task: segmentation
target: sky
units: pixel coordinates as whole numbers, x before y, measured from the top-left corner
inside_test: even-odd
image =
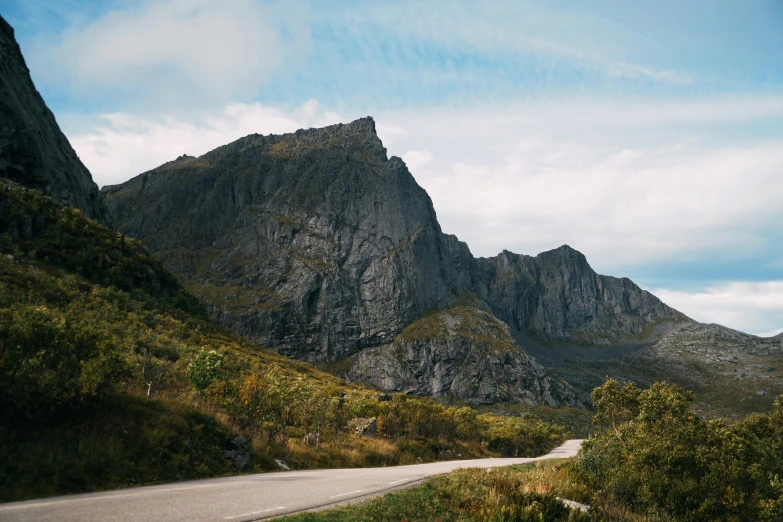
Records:
[[[531,255],[567,244],[583,252],[598,273],[629,278],[691,317],[763,336],[783,332],[783,4],[780,0],[528,1],[415,1],[107,0],[0,0],[0,13],[14,27],[35,83],[98,185],[117,184],[185,153],[198,156],[247,134],[288,132],[372,116],[389,154],[402,157],[419,184],[429,192],[443,230],[467,242],[475,256],[492,256],[504,250]]]

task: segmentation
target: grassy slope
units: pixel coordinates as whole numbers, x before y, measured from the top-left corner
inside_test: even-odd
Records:
[[[306,363],[295,362],[230,334],[210,321],[199,302],[137,242],[119,235],[44,196],[14,184],[0,181],[0,376],[4,384],[0,398],[6,413],[0,426],[0,501],[233,473],[222,451],[236,430],[227,413],[207,401],[196,402],[187,375],[187,363],[202,349],[219,351],[224,357],[223,376],[238,383],[249,376],[267,375],[272,367],[290,381],[304,382],[332,398],[350,416],[379,416],[379,439],[354,438],[340,427],[316,449],[301,443],[302,428],[290,427],[286,446],[270,449],[257,439],[254,443],[256,470],[275,468],[273,457],[281,457],[297,468],[404,464],[437,459],[457,452],[462,458],[493,455],[492,449],[511,447],[541,452],[565,439],[565,432],[534,421],[515,423],[489,415],[473,421],[477,429],[460,439],[454,435],[461,409],[445,407],[427,400],[396,397],[390,402],[380,402],[372,391],[349,384]],[[41,326],[55,328],[53,339],[77,343],[88,339],[99,357],[112,357],[123,364],[112,383],[84,391],[42,410],[24,404],[30,394],[14,383],[61,385],[56,347],[19,343],[25,335],[35,337]],[[27,362],[45,360],[56,369],[29,373],[22,382],[11,355],[20,350],[40,350],[25,354]],[[452,423],[452,435],[443,438],[444,419]],[[150,400],[144,397],[151,379]],[[347,392],[348,399],[336,399]]]

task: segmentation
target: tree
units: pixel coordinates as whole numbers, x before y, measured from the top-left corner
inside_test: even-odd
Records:
[[[197,398],[200,398],[202,394],[209,386],[220,378],[223,359],[223,355],[214,350],[207,350],[203,349],[195,355],[187,367],[187,372],[189,380],[196,391]]]

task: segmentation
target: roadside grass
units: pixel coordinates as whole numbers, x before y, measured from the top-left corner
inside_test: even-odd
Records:
[[[310,447],[298,440],[290,440],[287,447],[285,463],[297,469],[376,467],[381,466],[406,465],[441,460],[456,460],[495,457],[497,453],[489,451],[479,443],[459,441],[404,438],[392,439],[346,436],[339,439],[322,443],[318,448]]]
[[[519,403],[500,403],[491,405],[476,407],[479,411],[497,414],[503,416],[515,416],[565,427],[575,438],[587,438],[594,430],[592,423],[593,412],[586,409],[567,407],[554,408],[549,406],[531,406]]]
[[[538,521],[545,522],[568,521],[577,522],[597,520],[590,515],[566,508],[556,497],[584,502],[590,499],[589,493],[573,470],[573,460],[543,460],[527,465],[485,469],[463,469],[431,479],[422,485],[374,499],[364,504],[315,513],[306,513],[284,518],[288,522],[352,522],[404,520],[409,522],[482,521]]]

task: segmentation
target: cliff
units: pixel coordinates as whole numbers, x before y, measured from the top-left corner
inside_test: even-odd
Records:
[[[66,205],[80,209],[85,216],[105,221],[107,214],[99,194],[98,188],[87,169],[79,159],[34,85],[11,26],[0,16],[0,177],[9,179],[30,188],[36,189]]]

